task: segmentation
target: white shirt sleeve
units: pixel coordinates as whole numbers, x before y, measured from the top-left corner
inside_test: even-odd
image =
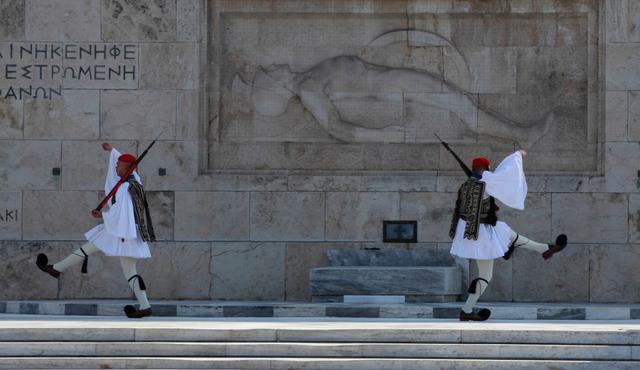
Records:
[[[102,213],[106,229],[110,234],[126,240],[137,239],[137,228],[135,223],[135,219],[132,200],[128,191],[129,185],[128,183],[123,183],[116,193],[116,203],[111,206],[108,211]]]
[[[527,195],[528,189],[523,169],[522,154],[518,150],[504,159],[493,172],[489,171],[484,171],[481,181],[486,182],[486,193],[499,200],[508,207],[523,210],[525,206],[524,203]]]
[[[112,148],[110,155],[109,161],[108,170],[105,183],[105,194],[108,194],[119,181],[120,179],[116,172],[116,165],[119,158],[121,154],[116,148]],[[141,179],[136,170],[132,173],[134,177],[138,183],[142,184]]]
[[[105,194],[108,194],[111,190],[117,183],[120,179],[116,172],[116,164],[118,159],[121,154],[117,149],[113,148],[110,153],[109,163],[108,166],[108,170],[105,183]]]

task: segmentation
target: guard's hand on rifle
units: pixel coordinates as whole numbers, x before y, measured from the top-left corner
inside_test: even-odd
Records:
[[[91,211],[91,215],[95,218],[101,218],[102,216],[102,212],[94,209],[94,210]]]
[[[102,146],[103,150],[107,151],[111,151],[112,149],[112,148],[111,144],[105,142],[105,143],[102,144]]]

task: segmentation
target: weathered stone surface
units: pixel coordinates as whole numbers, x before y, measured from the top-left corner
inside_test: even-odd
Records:
[[[628,91],[628,136],[630,141],[640,141],[640,93],[636,91]],[[610,123],[607,119],[607,125]]]
[[[401,193],[400,206],[401,212],[400,219],[405,220],[418,220],[418,242],[445,242],[450,240],[448,235],[451,223],[451,217],[455,207],[456,193]]]
[[[105,152],[101,147],[102,141],[66,141],[62,143],[62,169],[61,173],[63,190],[100,190],[104,191],[105,180],[108,169],[109,159],[109,152]],[[137,152],[137,144],[133,141],[111,141],[112,146],[122,153],[131,153],[135,155]]]
[[[592,193],[588,194],[569,193],[564,194],[557,193],[552,196],[552,236],[563,233],[567,234],[570,243],[627,243],[628,203],[627,195],[621,194]]]
[[[60,167],[61,162],[60,155],[60,143],[55,141],[33,141],[29,140],[21,141],[15,141],[5,140],[0,147],[0,158],[3,158],[3,164],[0,168],[0,188],[4,190],[35,189],[51,190],[56,188],[59,183],[59,177],[52,175],[52,169],[56,167]]]
[[[0,139],[23,139],[23,100],[0,98]]]
[[[607,142],[618,141],[628,141],[628,128],[630,128],[627,121],[628,116],[631,116],[630,108],[628,111],[629,104],[627,91],[611,91],[606,92],[605,109],[605,120],[606,140]]]
[[[155,144],[150,153],[144,160],[140,166],[140,173],[143,179],[146,190],[168,190],[173,191],[188,190],[192,190],[197,181],[198,175],[198,143],[189,141],[160,141]],[[147,141],[143,141],[139,143],[139,148],[146,148],[151,143]],[[159,170],[163,168],[166,170],[165,175],[160,175]]]
[[[436,190],[437,177],[437,173],[429,173],[417,175],[409,174],[404,174],[395,176],[373,175],[321,175],[299,174],[294,173],[288,176],[288,189],[292,191],[382,191],[423,192]]]
[[[629,194],[629,222],[628,226],[629,236],[629,243],[640,243],[640,194]]]
[[[257,192],[251,194],[251,240],[278,241],[282,240],[303,241],[311,241],[324,240],[325,230],[325,197],[323,193],[305,192],[293,192],[271,193]]]
[[[105,298],[124,298],[135,299],[132,291],[128,284],[123,272],[119,258],[115,257],[109,257],[100,252],[96,252],[89,257],[87,274],[81,273],[81,263],[70,267],[60,276],[59,299]],[[60,260],[83,245],[83,242],[76,242],[68,245],[64,256]],[[149,283],[149,293],[154,283],[145,277],[145,283]],[[58,262],[57,259],[52,262]]]
[[[516,76],[517,50],[513,48],[466,47],[456,50],[449,48],[445,48],[445,58],[452,58],[446,53],[461,53],[468,58],[470,70],[465,72],[470,73],[470,79],[467,74],[461,76],[457,70],[452,71],[445,66],[445,78],[466,88],[469,93],[515,93],[516,89]]]
[[[210,297],[212,280],[211,267],[211,243],[185,242],[159,242],[151,244],[152,259],[140,260],[139,267],[140,273],[148,283],[149,297],[153,299],[206,299]]]
[[[524,47],[529,46],[555,46],[557,38],[557,21],[556,17],[539,14],[533,14],[525,16],[514,16],[496,9],[496,3],[500,8],[504,3],[492,2],[486,4],[488,9],[493,8],[493,12],[489,11],[489,14],[459,14],[451,15],[451,38],[454,45],[459,46],[497,46],[501,47],[514,46]],[[464,6],[457,9],[465,13],[470,13]],[[493,24],[491,28],[487,29],[487,23]],[[455,4],[455,7],[463,4]]]
[[[640,157],[640,143],[635,142],[625,143],[620,142],[618,143],[607,143],[605,147],[605,181],[602,187],[602,191],[613,192],[634,192],[638,190],[636,182],[638,175],[638,168],[637,164]]]
[[[410,145],[406,144],[387,144],[375,146],[364,146],[362,156],[362,169],[365,170],[391,171],[412,170],[418,169],[423,170],[428,170],[436,168],[438,161],[439,148],[434,145]]]
[[[231,174],[217,173],[214,175],[201,175],[197,179],[204,179],[203,183],[210,183],[205,187],[197,187],[198,183],[193,185],[196,190],[205,190],[214,189],[217,191],[284,191],[288,190],[287,184],[289,179],[286,175],[278,174],[273,175],[269,174]]]
[[[586,312],[584,308],[562,308],[558,309],[554,308],[539,308],[537,311],[537,319],[542,320],[585,320],[586,316]]]
[[[406,244],[385,244],[383,248],[370,246],[365,249],[328,249],[327,256],[331,266],[337,267],[342,266],[396,266],[400,267],[419,266],[450,266],[454,265],[453,259],[447,250],[439,249],[433,244],[420,244],[416,245]]]
[[[292,306],[274,307],[273,317],[320,317],[325,316],[326,312],[326,307],[316,306],[311,305],[309,306],[304,306],[300,307],[296,306]]]
[[[176,139],[181,140],[197,140],[199,137],[199,91],[194,90],[177,91],[177,111],[176,134]]]
[[[2,191],[0,194],[0,240],[18,240],[22,239],[22,192],[8,192]]]
[[[102,36],[104,40],[113,41],[176,41],[176,0],[162,0],[158,1],[144,0],[138,1],[102,0]]]
[[[520,109],[526,112],[537,109],[537,114],[525,121],[520,113],[513,117],[507,117],[516,121],[515,126],[525,126],[520,130],[524,135],[517,138],[519,143],[526,148],[548,148],[552,150],[557,149],[556,137],[564,137],[563,149],[584,149],[585,143],[592,143],[587,136],[588,128],[588,97],[587,93],[590,79],[588,49],[585,45],[573,47],[541,48],[525,48],[520,51],[518,57],[517,95],[534,95],[536,98],[532,105],[520,105]],[[534,139],[541,139],[537,143]]]
[[[0,274],[0,296],[4,299],[55,299],[58,291],[58,280],[43,274],[37,267],[35,263],[38,253],[46,253],[50,260],[57,260],[67,253],[67,243],[45,242],[27,242],[5,241],[0,243],[0,256],[4,266],[2,274]]]
[[[26,39],[36,41],[100,41],[100,0],[83,0],[79,1],[59,0],[44,1],[32,0],[25,0],[25,17]]]
[[[606,25],[607,35],[607,41],[612,42],[636,42],[640,41],[640,32],[638,29],[638,17],[640,14],[640,5],[637,0],[607,0],[605,3]]]
[[[600,144],[585,144],[581,149],[560,150],[554,151],[544,148],[528,150],[528,154],[525,158],[524,163],[525,171],[537,171],[543,173],[566,171],[574,174],[579,173],[592,174],[597,173],[599,157],[598,154],[601,149]],[[562,137],[561,135],[554,137]]]
[[[137,271],[145,279],[150,299],[205,299],[209,297],[211,276],[210,271],[210,243],[168,243],[158,242],[150,245],[152,258],[139,260],[137,266]],[[100,252],[90,256],[88,274],[81,274],[80,265],[69,268],[62,276],[61,281],[60,298],[76,299],[81,298],[135,298],[124,276],[119,258],[106,256]],[[82,243],[76,243],[75,249]],[[199,284],[192,284],[197,280]]]
[[[595,245],[591,246],[591,273],[589,282],[590,292],[590,297],[592,302],[619,302],[632,303],[637,302],[640,298],[640,287],[635,283],[640,277],[640,273],[637,268],[640,258],[640,245],[634,244],[617,244],[613,245]]]
[[[538,252],[517,248],[511,260],[513,264],[513,300],[523,302],[589,302],[589,296],[589,249],[588,245],[571,244],[561,252],[556,254],[550,260],[544,260]],[[570,239],[573,234],[569,234]]]
[[[196,317],[223,317],[223,307],[217,306],[208,306],[204,305],[200,306],[196,305],[177,305],[177,316]]]
[[[512,260],[506,262],[503,258],[499,258],[494,261],[493,277],[488,287],[482,295],[479,301],[486,302],[492,302],[513,301],[513,265]],[[471,262],[470,265],[470,281],[478,277],[478,272],[476,263]]]
[[[400,194],[388,192],[370,193],[326,193],[326,240],[382,241],[382,220],[397,220],[400,215]]]
[[[40,99],[26,98],[24,105],[24,138],[43,139],[96,139],[99,135],[99,92],[91,90],[63,90],[62,98],[48,99]]]
[[[175,208],[174,203],[174,192],[166,191],[161,192],[157,191],[147,191],[146,195],[151,217],[157,241],[168,240],[174,240],[174,212]]]
[[[606,0],[605,3],[606,25],[607,41],[612,42],[626,42],[628,39],[627,31],[628,27],[628,1],[610,0]]]
[[[0,3],[0,40],[5,41],[16,41],[23,40],[25,35],[25,7],[24,0],[7,0]]]
[[[608,44],[606,48],[605,69],[606,67],[606,86],[607,90],[633,90],[640,89],[640,66],[634,62],[640,58],[640,51],[635,44]]]
[[[460,270],[456,267],[390,267],[378,266],[374,267],[359,266],[355,267],[329,267],[312,269],[310,273],[310,291],[312,296],[327,296],[381,294],[404,295],[456,295],[460,293]]]
[[[228,241],[249,240],[250,228],[250,194],[245,192],[176,192],[176,216],[175,220],[176,224],[175,234],[176,240],[207,240]]]
[[[285,243],[212,243],[212,261],[211,265],[212,279],[211,299],[245,299],[280,300],[284,298],[285,273]]]
[[[141,57],[140,61],[141,69],[140,89],[194,89],[198,88],[199,74],[199,67],[198,50],[197,45],[188,43],[153,43],[153,44],[141,44]]]
[[[627,320],[631,319],[630,314],[630,309],[623,307],[606,307],[608,306],[600,307],[586,307],[586,320]]]
[[[198,41],[200,32],[200,14],[204,14],[201,10],[201,0],[177,0],[177,41]]]
[[[498,218],[505,222],[516,232],[530,239],[538,241],[542,243],[547,243],[551,241],[551,194],[545,193],[528,193],[525,203],[525,210],[523,211],[512,209],[499,203],[500,208]]]
[[[127,91],[113,90],[101,92],[100,101],[101,136],[110,139],[154,139],[162,132],[161,139],[175,139],[176,113],[176,93],[168,91]]]
[[[101,200],[100,193],[95,191],[60,191],[56,192],[44,191],[24,191],[23,196],[23,239],[28,240],[84,240],[84,233],[100,222],[90,216],[90,211],[96,207],[97,203]]]

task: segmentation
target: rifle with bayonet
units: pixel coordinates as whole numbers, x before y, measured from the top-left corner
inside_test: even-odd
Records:
[[[444,142],[438,135],[434,133],[434,134],[445,148],[446,149],[450,152],[457,161],[467,176],[467,177],[471,177],[472,175],[472,171],[459,157],[450,147],[448,143]]]

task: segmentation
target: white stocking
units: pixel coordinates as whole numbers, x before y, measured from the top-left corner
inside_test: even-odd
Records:
[[[96,245],[90,242],[88,242],[79,249],[75,251],[63,260],[53,265],[53,268],[57,271],[62,272],[70,267],[84,261],[85,255],[90,255],[100,250]]]
[[[539,243],[531,240],[523,236],[518,234],[512,229],[510,239],[510,243],[515,242],[514,246],[517,248],[523,248],[533,250],[541,254],[548,250],[549,246],[546,244]]]
[[[136,263],[136,259],[129,257],[120,257],[124,275],[127,280],[129,285],[133,290],[136,297],[138,301],[140,310],[151,308],[147,298],[146,290],[143,290],[141,286],[141,277],[137,274]]]
[[[475,293],[470,293],[466,302],[462,309],[466,313],[471,313],[473,310],[473,308],[482,294],[486,289],[488,285],[492,278],[494,260],[475,260],[478,268],[478,275],[479,279],[475,282]]]

